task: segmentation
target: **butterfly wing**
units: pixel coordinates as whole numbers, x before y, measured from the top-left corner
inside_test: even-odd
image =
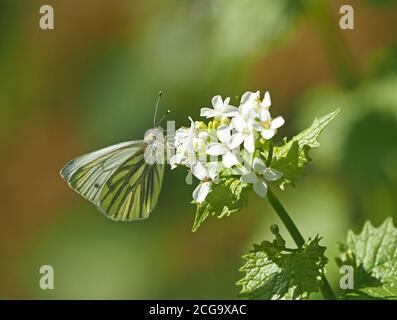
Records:
[[[163,165],[154,164],[152,165],[146,163],[144,157],[145,151],[149,143],[143,140],[141,141],[131,141],[117,144],[79,157],[69,162],[61,171],[61,176],[66,180],[70,187],[82,196],[97,206],[99,210],[112,219],[126,221],[147,218],[156,205],[160,191],[163,177]]]
[[[142,153],[125,161],[113,174],[106,183],[101,192],[99,205],[103,212],[109,216],[112,220],[125,221],[138,220],[147,218],[157,203],[161,188],[163,179],[164,165],[158,164],[147,164]]]

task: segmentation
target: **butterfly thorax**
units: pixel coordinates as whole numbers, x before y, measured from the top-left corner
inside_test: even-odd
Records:
[[[163,129],[161,127],[157,127],[147,131],[144,137],[144,141],[148,143],[145,152],[145,162],[150,165],[159,164],[165,164],[165,138],[163,133]]]

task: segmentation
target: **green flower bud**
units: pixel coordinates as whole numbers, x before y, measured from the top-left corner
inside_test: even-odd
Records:
[[[278,225],[274,224],[273,223],[270,227],[270,231],[275,235],[279,234],[279,229]]]
[[[229,125],[231,121],[229,118],[225,117],[224,116],[221,120],[221,125]]]
[[[221,124],[220,119],[216,118],[214,120],[209,122],[208,127],[210,129],[217,129]]]
[[[195,124],[195,128],[198,130],[206,130],[208,128],[206,124],[202,121],[196,121]]]

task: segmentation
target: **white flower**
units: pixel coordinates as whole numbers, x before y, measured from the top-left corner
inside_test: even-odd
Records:
[[[195,162],[191,167],[192,174],[200,180],[200,183],[193,192],[193,199],[198,203],[203,202],[206,198],[211,189],[212,185],[217,179],[217,163],[214,162],[209,164],[208,168],[207,170],[201,162]]]
[[[239,137],[235,135],[231,135],[231,130],[229,126],[225,125],[220,125],[217,130],[217,136],[220,142],[215,143],[211,143],[207,145],[206,150],[207,154],[214,156],[222,156],[223,164],[226,168],[230,168],[235,165],[239,163],[238,159],[232,151],[236,148],[242,143],[239,141]]]
[[[188,117],[191,123],[190,127],[183,127],[178,129],[175,134],[175,146],[177,147],[185,144],[192,141],[198,134],[198,132],[196,128],[195,123],[191,117]]]
[[[252,92],[248,92],[244,93],[241,99],[240,106],[240,111],[244,110],[245,113],[249,110],[253,110],[258,115],[262,108],[263,109],[268,109],[271,105],[271,100],[269,91],[265,92],[263,100],[261,100],[260,91],[258,91],[254,93]]]
[[[249,113],[245,115],[245,116],[241,114],[233,118],[231,122],[231,127],[235,129],[238,132],[234,134],[236,142],[240,145],[244,142],[244,146],[245,150],[249,153],[253,153],[255,150],[255,143],[256,133],[253,124],[254,122]]]
[[[206,141],[209,135],[205,132],[199,132],[196,127],[194,121],[189,117],[191,124],[190,128],[181,128],[176,131],[175,136],[175,143],[176,151],[175,155],[171,157],[170,162],[171,168],[174,169],[177,165],[182,164],[189,166],[196,160],[197,155],[205,155],[206,147]]]
[[[249,173],[241,176],[240,180],[245,183],[253,184],[253,189],[257,195],[263,198],[266,196],[268,187],[266,181],[274,181],[278,179],[282,176],[282,173],[274,169],[267,168],[264,162],[258,158],[253,159],[253,170]]]
[[[267,140],[271,139],[275,134],[277,129],[281,127],[285,122],[285,120],[280,116],[272,120],[269,110],[265,109],[262,109],[259,115],[259,119],[260,121],[255,124],[256,129],[260,132],[262,137]]]
[[[202,108],[201,111],[201,116],[204,117],[209,118],[218,117],[222,118],[223,117],[230,117],[234,116],[238,114],[238,108],[237,108],[233,106],[229,105],[230,99],[229,97],[227,98],[223,101],[221,96],[219,95],[213,97],[212,101],[213,109],[209,108]]]

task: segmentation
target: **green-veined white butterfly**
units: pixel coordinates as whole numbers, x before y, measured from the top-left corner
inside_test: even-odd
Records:
[[[165,139],[161,127],[157,126],[154,119],[154,128],[147,131],[143,140],[123,142],[83,155],[72,160],[65,165],[60,174],[66,181],[70,187],[83,197],[91,202],[108,217],[117,221],[128,221],[146,219],[157,204],[162,185],[164,169],[164,153]],[[155,118],[156,118],[161,91],[156,104]]]

